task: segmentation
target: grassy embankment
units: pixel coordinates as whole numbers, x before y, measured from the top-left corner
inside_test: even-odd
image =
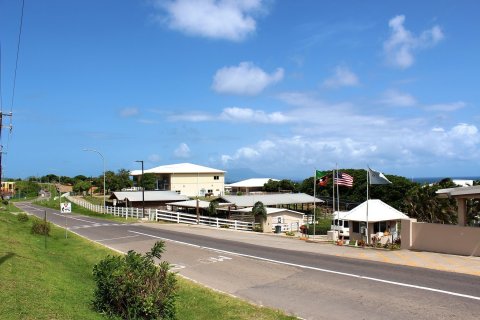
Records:
[[[67,240],[62,229],[53,227],[51,235],[47,240],[47,248],[45,248],[43,236],[34,235],[30,233],[32,217],[28,222],[19,222],[16,216],[10,213],[13,208],[0,210],[0,291],[0,314],[2,319],[104,319],[101,315],[92,310],[90,302],[93,297],[94,284],[92,274],[93,265],[109,254],[117,254],[107,249],[73,234]],[[179,287],[177,303],[177,319],[296,319],[270,309],[258,307],[237,299],[209,290],[179,277]]]
[[[81,206],[72,203],[72,212],[92,217],[121,222],[135,222],[139,220],[135,218],[130,218],[130,217],[126,219],[121,217],[110,214],[104,214],[95,212]],[[43,199],[38,201],[34,201],[34,204],[40,205],[46,207],[53,209],[60,210],[60,203],[59,198],[55,200],[51,198],[52,199]],[[62,203],[68,200],[62,198]]]

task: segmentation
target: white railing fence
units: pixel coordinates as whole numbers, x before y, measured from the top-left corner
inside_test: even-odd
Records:
[[[215,217],[199,216],[197,222],[197,216],[192,214],[156,209],[146,209],[144,216],[142,208],[124,207],[105,207],[105,209],[100,205],[96,205],[84,200],[79,199],[71,196],[67,196],[68,200],[78,205],[95,212],[109,214],[116,216],[128,218],[129,217],[139,219],[144,217],[151,221],[165,221],[177,223],[192,224],[197,224],[219,228],[230,228],[236,230],[241,230],[252,231],[254,224],[251,222],[246,222],[235,220],[223,219]]]

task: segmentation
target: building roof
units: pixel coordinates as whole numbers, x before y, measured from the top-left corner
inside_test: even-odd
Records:
[[[280,181],[276,179],[266,178],[252,178],[250,179],[249,179],[230,184],[224,185],[227,187],[237,187],[235,188],[241,187],[245,188],[252,187],[263,187],[269,180],[276,181]]]
[[[167,205],[190,208],[196,208],[197,206],[197,201],[195,200],[189,200],[187,201],[180,201],[167,203]],[[199,200],[199,208],[205,209],[209,207],[210,203],[211,202],[207,201]],[[218,206],[223,206],[230,205],[232,204],[226,203],[219,203]]]
[[[345,220],[354,221],[358,221],[367,222],[367,206],[368,208],[368,222],[388,221],[393,220],[409,219],[408,216],[378,199],[371,199],[364,202],[358,206],[348,212],[348,214],[344,216]]]
[[[299,215],[304,216],[304,213],[284,208],[277,208],[265,207],[267,214],[267,215],[282,212],[287,212],[294,213]],[[246,207],[248,208],[244,208],[236,210],[234,211],[236,212],[252,212],[252,207]]]
[[[145,170],[144,169],[144,173],[168,174],[183,173],[225,173],[225,171],[220,170],[198,165],[189,163],[180,163],[178,164],[164,165]],[[142,174],[142,170],[134,170],[129,173],[133,176],[137,176]]]
[[[439,190],[435,193],[440,197],[444,198],[451,197],[458,197],[463,198],[461,197],[470,198],[468,197],[474,198],[478,198],[480,195],[480,185],[476,185],[478,186],[461,187],[442,189]]]
[[[313,203],[315,198],[315,202],[320,203],[325,202],[322,200],[314,197],[303,193],[290,193],[286,194],[272,194],[250,195],[244,195],[240,196],[234,195],[226,195],[219,198],[234,204],[238,207],[253,207],[256,202],[260,201],[266,206],[279,205],[292,204]]]
[[[145,191],[144,193],[145,201],[177,201],[186,200],[190,199],[187,196],[181,195],[173,191]],[[142,201],[142,191],[122,191],[120,192],[113,192],[109,199],[116,199],[122,201],[126,199],[133,202]]]

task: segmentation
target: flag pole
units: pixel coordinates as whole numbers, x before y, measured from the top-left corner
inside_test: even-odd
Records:
[[[366,228],[367,240],[367,244],[369,244],[369,239],[368,224],[368,220],[369,206],[368,208],[369,202],[369,183],[370,185],[369,176],[369,168],[367,165],[367,199],[366,216]]]
[[[312,239],[315,239],[315,233],[316,215],[316,167],[314,170],[313,182],[314,184],[314,200],[313,217],[313,235]]]
[[[337,194],[337,231],[339,236],[339,229],[338,231],[339,224],[339,220],[340,202],[340,196],[339,191],[338,176],[339,178],[338,171],[338,163],[336,163],[336,176],[337,184],[336,182]]]

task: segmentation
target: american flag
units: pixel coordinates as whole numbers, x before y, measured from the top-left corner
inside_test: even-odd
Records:
[[[353,177],[348,174],[344,173],[338,172],[337,177],[334,178],[334,182],[335,184],[344,186],[351,187],[353,186]]]

